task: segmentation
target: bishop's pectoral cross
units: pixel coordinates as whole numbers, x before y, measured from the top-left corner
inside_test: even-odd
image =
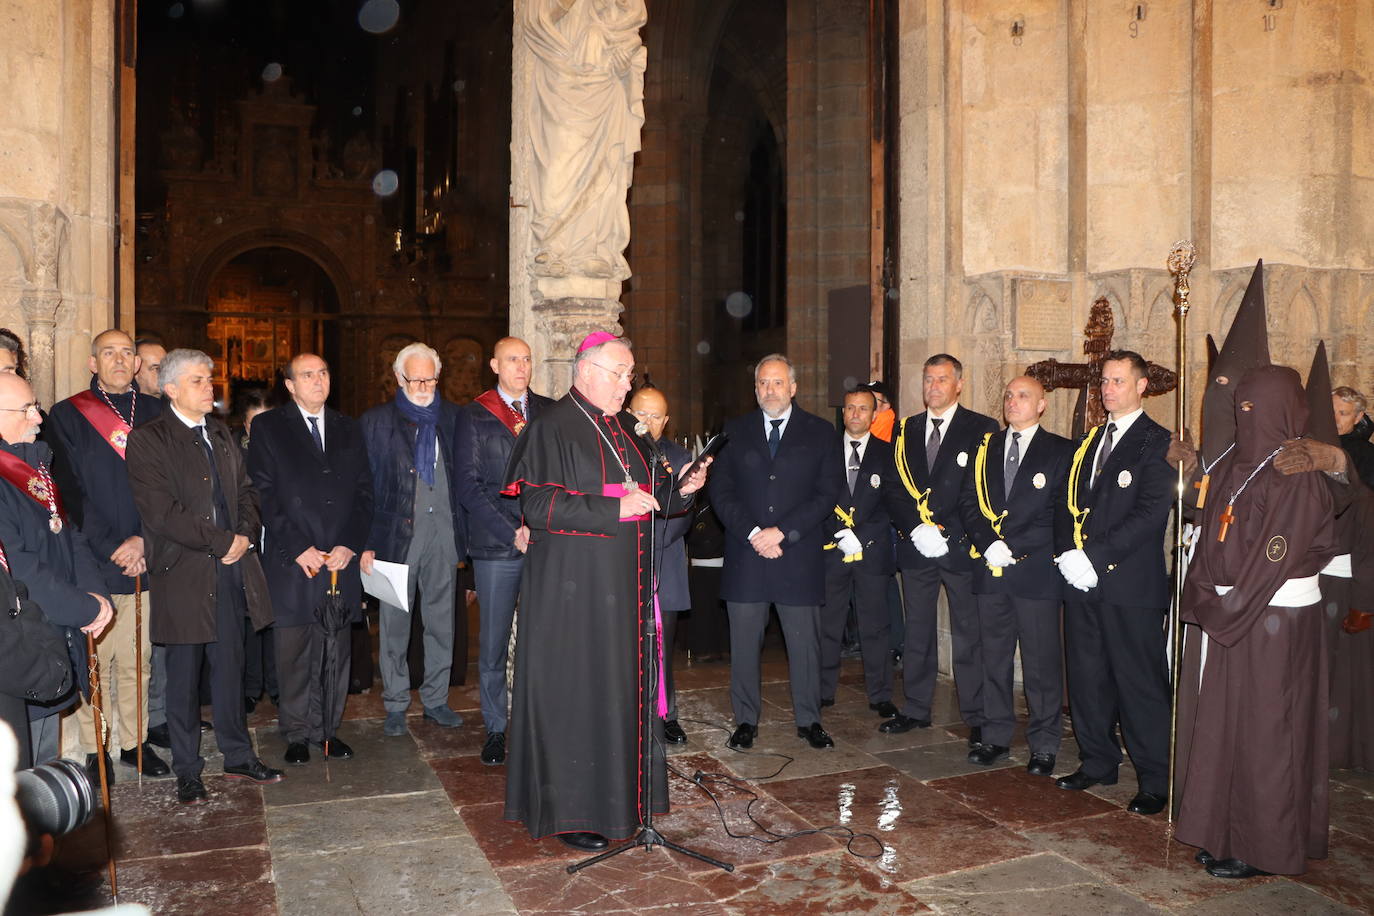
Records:
[[[1105,422],[1106,412],[1102,404],[1100,386],[1104,357],[1110,352],[1114,330],[1114,320],[1110,304],[1105,297],[1099,297],[1092,305],[1085,331],[1083,348],[1087,363],[1062,363],[1053,358],[1029,365],[1025,374],[1041,382],[1046,391],[1062,388],[1078,389],[1080,393],[1075,408],[1071,435],[1076,438],[1092,427]],[[1167,393],[1176,387],[1175,372],[1152,362],[1148,364],[1148,385],[1145,396]]]
[[[1234,504],[1230,504],[1220,517],[1221,523],[1218,538],[1218,542],[1224,542],[1230,526],[1236,521],[1236,517],[1233,513]]]

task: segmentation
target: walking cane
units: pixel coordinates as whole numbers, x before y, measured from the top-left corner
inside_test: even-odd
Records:
[[[135,603],[135,640],[136,704],[136,722],[135,727],[137,738],[136,765],[140,790],[142,785],[143,771],[143,748],[146,737],[144,717],[142,658],[142,625],[141,576],[136,576],[134,597]]]
[[[96,739],[96,750],[104,813],[108,868],[112,896],[117,905],[118,890],[112,833],[112,818],[109,783],[109,774],[106,767],[105,718],[103,714],[98,659],[94,635],[88,632],[86,636],[87,640],[89,687],[89,701],[91,706]]]
[[[1173,597],[1170,613],[1170,624],[1173,640],[1171,655],[1172,690],[1167,805],[1167,824],[1171,835],[1174,820],[1179,688],[1181,683],[1181,674],[1183,642],[1180,617],[1183,592],[1186,549],[1183,527],[1184,494],[1186,483],[1183,462],[1179,463],[1175,501],[1175,519]],[[1177,378],[1175,422],[1179,437],[1183,435],[1187,410],[1187,340],[1186,331],[1190,292],[1189,275],[1196,259],[1196,248],[1189,240],[1182,240],[1174,244],[1166,263],[1175,280],[1175,314],[1177,321]]]

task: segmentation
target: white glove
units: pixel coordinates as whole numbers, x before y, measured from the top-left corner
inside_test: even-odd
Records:
[[[984,556],[988,566],[998,568],[1009,566],[1016,562],[1007,544],[1002,540],[997,540],[984,551]]]
[[[862,553],[862,544],[851,529],[846,528],[836,533],[835,537],[838,547],[846,557]]]
[[[1086,591],[1098,584],[1098,576],[1092,562],[1082,549],[1074,549],[1057,556],[1054,561],[1059,567],[1061,573],[1068,584],[1082,591]]]
[[[946,539],[940,532],[938,527],[932,524],[921,524],[914,529],[911,535],[912,542],[916,549],[924,556],[928,558],[937,558],[948,554],[949,550]]]

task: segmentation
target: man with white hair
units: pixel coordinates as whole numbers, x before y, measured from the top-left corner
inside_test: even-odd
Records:
[[[453,658],[457,564],[465,554],[457,486],[450,484],[457,470],[457,406],[443,399],[437,390],[443,361],[434,349],[418,341],[403,348],[392,363],[398,386],[392,402],[374,407],[361,416],[361,424],[371,467],[375,503],[372,523],[360,561],[361,572],[370,574],[377,559],[409,566],[410,612],[420,614],[424,630],[424,678],[419,690],[425,719],[445,728],[458,727],[464,720],[448,706],[448,690]],[[406,734],[406,711],[410,703],[409,649],[411,616],[401,608],[381,603],[379,662],[383,682],[384,734],[394,737]],[[418,586],[421,607],[414,606]]]

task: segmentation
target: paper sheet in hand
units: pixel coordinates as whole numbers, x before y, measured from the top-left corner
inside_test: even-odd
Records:
[[[408,597],[408,587],[409,567],[404,564],[375,560],[372,573],[361,572],[361,582],[364,590],[381,601],[409,612]]]

